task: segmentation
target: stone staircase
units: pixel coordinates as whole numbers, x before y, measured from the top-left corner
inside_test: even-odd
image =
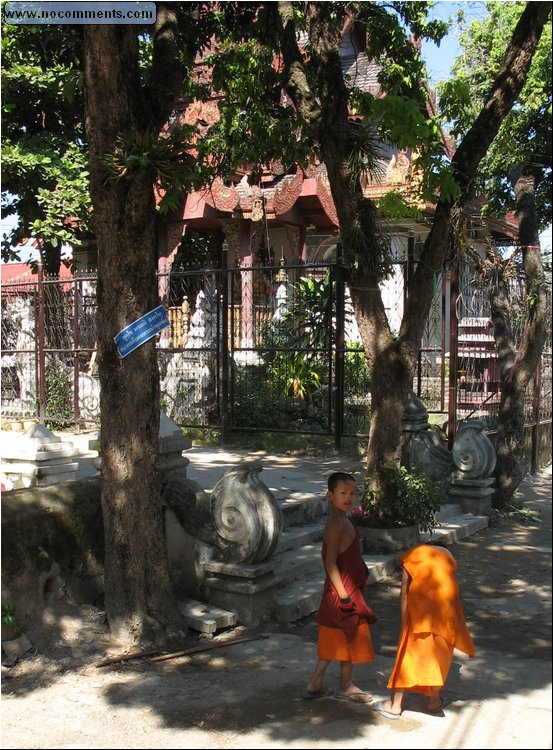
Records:
[[[231,584],[224,576],[216,582],[213,578],[206,578],[206,596],[209,604],[187,599],[179,601],[180,608],[191,629],[206,633],[213,633],[219,629],[240,624],[255,628],[268,619],[284,624],[290,624],[315,612],[318,608],[324,577],[321,556],[321,545],[327,507],[326,500],[295,493],[279,501],[283,515],[284,528],[273,556],[269,560],[257,565],[234,566],[235,582]],[[421,533],[421,541],[439,540],[448,545],[484,529],[488,524],[488,516],[463,514],[460,504],[445,504],[437,515],[440,525],[432,534]],[[369,572],[369,585],[391,575],[398,568],[400,552],[383,555],[363,554]]]

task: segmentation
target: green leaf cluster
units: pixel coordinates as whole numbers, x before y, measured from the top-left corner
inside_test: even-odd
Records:
[[[2,624],[8,627],[14,626],[16,624],[15,605],[13,602],[8,602],[4,605],[2,605],[2,611],[1,618]]]
[[[147,185],[155,184],[163,196],[158,207],[161,214],[165,214],[176,209],[184,194],[191,189],[203,183],[210,172],[202,169],[202,162],[195,159],[189,151],[193,130],[191,126],[181,126],[172,128],[161,136],[154,130],[139,131],[135,129],[129,133],[118,135],[113,151],[99,158],[98,162],[104,174],[105,183],[111,180],[138,180]]]
[[[439,525],[436,515],[444,499],[442,491],[420,467],[410,468],[388,464],[380,469],[377,477],[367,474],[364,478],[364,490],[361,501],[361,513],[355,516],[355,524],[378,528],[389,528],[416,525],[424,532],[431,531]]]
[[[1,242],[3,259],[18,258],[13,246],[33,234],[44,246],[56,248],[65,242],[75,245],[89,233],[90,207],[87,156],[83,133],[83,85],[81,65],[81,36],[74,27],[44,27],[4,25],[2,29],[2,183],[2,203],[5,215],[18,214],[18,224],[14,231]]]
[[[539,228],[543,229],[552,223],[551,194],[551,156],[552,104],[551,71],[552,30],[550,22],[545,27],[520,96],[514,106],[505,118],[499,132],[481,163],[474,189],[488,200],[483,212],[492,216],[502,216],[516,206],[508,168],[517,165],[523,174],[534,176],[536,188],[535,197]],[[499,70],[507,44],[525,6],[525,2],[488,2],[486,6],[488,13],[484,19],[475,21],[465,28],[460,37],[462,51],[452,67],[452,78],[438,86],[440,110],[450,123],[451,132],[458,140],[467,132],[487,97],[493,80]]]

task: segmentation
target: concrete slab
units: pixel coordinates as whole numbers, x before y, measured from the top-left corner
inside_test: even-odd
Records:
[[[182,598],[178,602],[179,611],[182,613],[190,628],[199,632],[207,633],[211,634],[222,628],[231,627],[235,625],[237,620],[235,613],[190,599]]]

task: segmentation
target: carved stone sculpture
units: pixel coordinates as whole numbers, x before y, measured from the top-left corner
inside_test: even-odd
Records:
[[[491,499],[494,493],[493,485],[494,481],[493,474],[496,462],[496,455],[493,445],[485,433],[485,424],[479,420],[468,420],[460,424],[451,451],[447,449],[445,441],[437,429],[432,429],[429,424],[427,411],[422,401],[411,391],[405,402],[403,423],[404,443],[402,453],[402,462],[406,467],[421,466],[431,479],[439,484],[449,495],[450,501],[461,505],[464,513],[481,514],[489,514],[491,510]]]
[[[493,473],[496,463],[496,455],[493,445],[485,433],[485,424],[479,420],[468,420],[460,425],[456,435],[452,450],[454,468],[448,492],[452,500],[460,502],[465,513],[482,514],[489,514],[491,510],[491,498],[494,493],[494,480]]]
[[[460,424],[453,444],[452,453],[455,468],[454,477],[465,479],[487,479],[492,475],[496,464],[496,457],[493,445],[485,433],[485,424],[480,420],[469,420]]]
[[[428,413],[422,401],[411,390],[405,402],[403,427],[404,435],[404,444],[402,458],[402,462],[406,467],[420,466],[430,478],[445,490],[448,483],[452,467],[452,456],[448,449],[444,438],[438,429],[430,426],[428,420]]]
[[[226,472],[213,489],[210,496],[196,483],[182,475],[174,475],[168,482],[163,494],[163,500],[172,510],[180,523],[189,535],[213,547],[213,560],[229,563],[258,563],[267,560],[273,553],[283,528],[282,514],[280,508],[271,492],[258,476],[262,468],[260,462],[245,462]]]

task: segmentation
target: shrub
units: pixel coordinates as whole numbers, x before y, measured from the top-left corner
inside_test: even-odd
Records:
[[[358,525],[379,528],[390,528],[417,525],[421,531],[428,532],[440,525],[435,515],[440,509],[443,499],[442,491],[421,468],[408,469],[402,466],[386,465],[378,473],[379,484],[374,490],[376,476],[366,475],[364,481],[364,489],[360,508],[355,509],[352,514],[352,521]]]

